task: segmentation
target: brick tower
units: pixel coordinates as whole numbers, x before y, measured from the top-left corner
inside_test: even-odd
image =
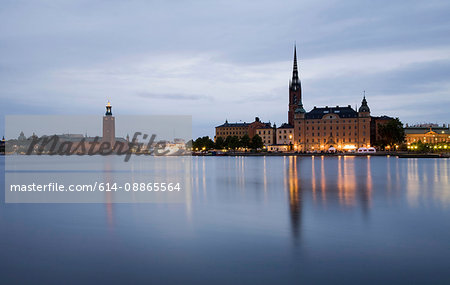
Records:
[[[106,106],[106,112],[104,117],[103,115],[103,133],[102,142],[109,142],[111,146],[112,149],[115,143],[115,119],[113,115],[112,117],[112,107],[110,102],[108,102]]]

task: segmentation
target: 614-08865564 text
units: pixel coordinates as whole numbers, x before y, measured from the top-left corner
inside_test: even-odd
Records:
[[[60,183],[51,182],[47,184],[38,184],[34,183],[28,184],[10,184],[10,192],[83,192],[112,192],[123,191],[128,192],[132,191],[136,192],[140,191],[155,192],[178,192],[182,190],[181,184],[178,182],[153,182],[141,183],[135,182],[131,183],[129,182],[121,184],[116,182],[99,183],[97,182],[90,184],[71,184],[67,186]]]

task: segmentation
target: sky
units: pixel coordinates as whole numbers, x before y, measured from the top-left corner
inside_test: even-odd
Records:
[[[315,106],[360,105],[364,89],[372,115],[398,116],[403,123],[450,123],[450,1],[368,1],[362,0],[324,1],[143,1],[131,0],[85,1],[81,0],[41,1],[2,0],[0,7],[0,135],[4,134],[4,116],[12,114],[104,115],[106,101],[111,100],[114,115],[192,115],[193,136],[214,136],[214,127],[225,122],[252,122],[256,116],[279,125],[287,121],[288,84],[292,74],[293,47],[296,42],[305,110],[309,111]]]

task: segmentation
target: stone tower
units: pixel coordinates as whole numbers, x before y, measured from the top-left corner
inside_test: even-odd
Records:
[[[106,106],[106,112],[104,116],[103,117],[103,133],[102,142],[109,142],[111,146],[112,149],[115,143],[115,119],[113,115],[112,114],[112,107],[110,102],[108,102]]]

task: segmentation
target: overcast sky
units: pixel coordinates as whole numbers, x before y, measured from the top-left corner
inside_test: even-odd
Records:
[[[4,114],[103,114],[106,100],[112,101],[114,115],[127,114],[177,114],[193,116],[193,136],[214,135],[214,127],[226,121],[251,121],[256,117],[279,124],[287,121],[288,84],[292,71],[293,44],[296,40],[304,104],[307,111],[315,106],[360,104],[364,89],[372,115],[398,116],[405,123],[433,122],[450,124],[450,1],[328,1],[133,1],[106,0],[102,1],[40,1],[2,0],[0,8],[0,61],[1,135],[3,134]]]

